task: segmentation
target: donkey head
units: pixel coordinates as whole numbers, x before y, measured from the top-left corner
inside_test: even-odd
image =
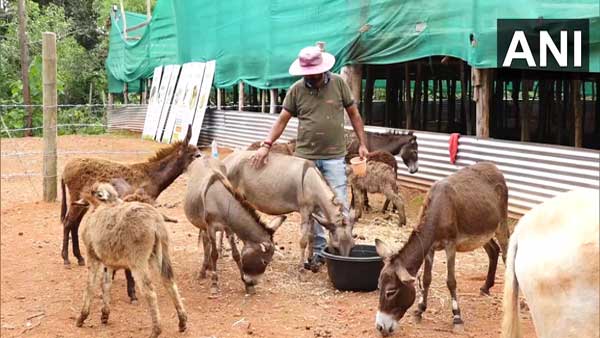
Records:
[[[391,334],[397,327],[399,321],[413,304],[416,296],[415,283],[415,277],[410,274],[406,269],[398,256],[393,254],[393,251],[382,241],[376,238],[376,249],[378,254],[384,258],[385,264],[380,274],[379,281],[379,287],[380,293],[378,310],[376,316],[376,329],[384,336]]]
[[[177,162],[184,171],[194,159],[202,156],[201,151],[195,145],[189,144],[191,137],[192,133],[191,124],[188,127],[187,133],[185,138],[180,145],[180,147],[177,151]]]
[[[408,142],[403,145],[400,150],[400,155],[404,163],[408,168],[410,173],[412,174],[418,171],[418,153],[417,136],[412,135],[412,131],[409,135],[412,136]]]
[[[266,241],[260,242],[245,241],[241,253],[242,275],[242,279],[246,286],[247,291],[259,282],[268,265],[271,261],[275,251],[275,247],[271,239]],[[272,219],[267,226],[267,227],[272,235],[285,220],[287,216],[279,216]]]
[[[94,208],[101,204],[110,204],[117,203],[121,202],[118,192],[112,184],[104,182],[95,182],[92,186],[82,190],[81,195],[81,199],[72,203],[80,206],[87,206],[91,204]]]
[[[329,245],[338,251],[341,256],[349,256],[354,244],[354,239],[352,234],[353,228],[356,218],[356,212],[352,208],[348,216],[344,216],[340,208],[339,217],[336,222],[332,224],[328,220],[317,213],[313,213],[312,215],[318,222],[326,227],[330,230],[329,235]]]

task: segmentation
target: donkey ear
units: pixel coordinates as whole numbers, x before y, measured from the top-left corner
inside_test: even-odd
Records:
[[[189,144],[189,142],[191,139],[192,129],[192,125],[190,124],[188,124],[188,127],[186,136],[183,143],[185,145]]]
[[[396,273],[398,277],[403,284],[412,284],[416,281],[416,277],[411,275],[402,264],[398,264],[396,268]]]
[[[268,224],[267,227],[273,231],[274,232],[282,225],[285,220],[286,220],[287,216],[283,215],[284,216],[279,216],[272,219],[271,220]]]
[[[379,239],[376,239],[375,242],[376,247],[376,251],[378,255],[384,258],[389,258],[393,253],[393,252],[388,246],[386,243]]]
[[[80,199],[71,203],[74,205],[83,206],[89,206],[89,203],[84,199]]]

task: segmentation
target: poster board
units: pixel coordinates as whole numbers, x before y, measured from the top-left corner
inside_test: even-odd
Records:
[[[173,101],[173,105],[167,121],[162,140],[163,143],[171,143],[184,138],[182,130],[187,130],[187,126],[192,122],[199,97],[202,82],[205,68],[205,63],[197,62],[191,62],[183,65],[180,77]]]
[[[156,133],[156,129],[164,101],[164,93],[166,93],[166,86],[168,85],[163,82],[161,83],[161,79],[163,75],[163,66],[158,66],[154,70],[148,104],[142,135],[142,139],[153,140]],[[160,87],[162,84],[165,87],[161,94]]]
[[[195,113],[191,121],[192,127],[192,135],[190,140],[190,144],[196,145],[198,143],[206,109],[207,107],[215,72],[216,66],[216,61],[214,60],[206,62],[206,64],[202,84],[200,88],[200,93],[198,103],[196,107]],[[185,134],[180,138],[184,138],[187,130],[186,127],[183,132]]]
[[[164,130],[167,119],[172,105],[173,95],[175,91],[181,67],[180,65],[166,65],[165,68],[165,72],[169,72],[169,78],[168,83],[164,96],[164,103],[162,107],[155,135],[153,140],[159,141],[161,140]],[[167,79],[163,76],[163,82]],[[161,89],[163,88],[161,85]]]

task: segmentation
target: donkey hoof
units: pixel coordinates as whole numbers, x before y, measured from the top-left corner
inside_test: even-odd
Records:
[[[130,299],[130,304],[135,305],[139,304],[138,303],[138,299],[137,298],[134,298]]]
[[[101,314],[101,322],[102,324],[106,324],[108,323],[109,315],[109,311],[105,311],[103,310]]]
[[[465,332],[464,325],[464,324],[460,323],[462,324],[454,324],[453,327],[453,333],[458,334],[463,334]]]
[[[78,260],[78,265],[81,266],[85,266],[85,259],[82,258]]]
[[[416,310],[413,314],[413,317],[415,324],[420,324],[422,321],[422,313],[420,311]]]
[[[489,288],[481,287],[480,290],[480,295],[485,296],[490,296]]]
[[[184,332],[187,328],[187,314],[184,312],[179,315],[179,332]]]
[[[251,285],[247,285],[245,288],[246,294],[248,295],[252,295],[256,294],[256,292],[255,287]]]
[[[65,259],[63,263],[65,267],[66,268],[70,268],[70,261],[67,259]]]
[[[76,322],[76,326],[78,327],[82,327],[84,322],[87,317],[87,315],[81,314],[80,315],[77,319]]]
[[[219,290],[218,287],[213,285],[213,286],[210,287],[210,296],[214,298],[217,294],[218,295]]]

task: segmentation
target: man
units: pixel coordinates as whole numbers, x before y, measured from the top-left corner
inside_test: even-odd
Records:
[[[344,110],[346,110],[359,141],[359,155],[362,159],[368,155],[365,137],[363,123],[349,87],[340,76],[329,72],[335,62],[334,55],[322,51],[322,45],[307,47],[301,50],[298,57],[289,68],[290,75],[304,77],[291,86],[283,102],[283,108],[278,119],[273,125],[267,138],[252,158],[252,165],[259,167],[268,161],[268,154],[272,145],[281,135],[291,117],[297,117],[299,121],[295,155],[313,161],[333,189],[337,198],[344,204],[344,214],[348,216],[348,205],[345,166],[344,158],[346,154],[346,148],[344,136]],[[306,269],[318,270],[318,266],[324,262],[320,252],[326,247],[326,240],[322,226],[315,222],[313,230],[315,237],[313,248],[315,255],[309,258],[309,263],[304,265]]]

